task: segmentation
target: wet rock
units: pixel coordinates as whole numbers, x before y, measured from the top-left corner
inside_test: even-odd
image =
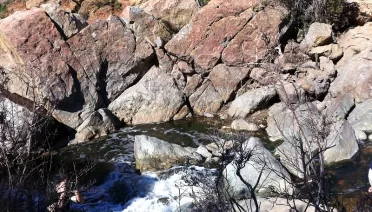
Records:
[[[290,181],[290,177],[288,172],[284,168],[271,154],[263,145],[259,138],[252,137],[247,141],[243,143],[243,151],[253,151],[253,155],[250,159],[240,171],[240,173],[245,181],[246,181],[251,185],[255,185],[259,179],[260,173],[262,174],[257,188],[259,188],[257,191],[258,195],[262,195],[270,193],[271,188],[281,192],[288,191],[286,192],[291,193],[291,189],[289,185],[286,180]],[[223,172],[225,177],[225,183],[227,191],[233,197],[239,200],[240,199],[250,198],[250,193],[247,187],[239,178],[236,174],[237,167],[234,161],[228,165]],[[266,166],[263,164],[266,163]]]
[[[242,130],[250,131],[251,132],[255,132],[260,130],[260,129],[256,124],[247,122],[243,119],[236,119],[238,120],[234,120],[231,125],[231,129],[239,131]]]
[[[85,141],[90,140],[95,137],[104,136],[109,134],[118,129],[122,126],[122,124],[119,119],[112,114],[109,110],[105,109],[99,109],[99,110],[93,113],[77,128],[77,132],[76,136],[79,141]]]
[[[263,87],[251,90],[237,97],[231,104],[228,110],[229,117],[233,117],[244,118],[250,113],[252,113],[258,109],[266,107],[270,102],[276,95],[277,94],[275,88],[271,86],[266,86],[268,87]]]
[[[327,147],[331,147],[324,152],[324,157],[325,163],[330,163],[337,162],[345,160],[350,159],[359,151],[358,143],[357,142],[354,131],[351,125],[346,121],[339,121],[334,125],[333,129],[330,134],[326,139],[326,143]]]
[[[216,91],[213,85],[210,81],[206,81],[189,97],[189,101],[194,112],[198,115],[202,116],[207,113],[212,114],[217,113],[220,108],[223,102],[223,100],[219,93]]]
[[[249,73],[250,68],[240,67],[230,67],[223,64],[218,64],[220,65],[215,66],[211,72],[210,71],[209,77],[214,87],[220,95],[224,101],[225,102],[230,99],[232,93],[237,90],[239,84],[246,78]]]
[[[332,26],[328,24],[320,23],[314,23],[310,25],[308,32],[305,37],[303,41],[301,43],[301,48],[306,49],[310,49],[311,47],[315,47],[325,45],[331,42],[332,40]]]
[[[152,170],[151,171],[168,169],[174,165],[178,164],[181,165],[189,164],[190,160],[199,161],[198,157],[192,154],[193,152],[188,148],[184,148],[178,145],[169,143],[165,141],[156,138],[143,135],[135,135],[134,150],[134,154],[136,161],[136,168],[142,172]]]
[[[173,118],[173,120],[180,120],[186,118],[190,113],[190,111],[187,105],[183,106],[180,110]]]
[[[201,155],[205,158],[212,158],[212,153],[209,152],[207,148],[203,146],[199,146],[196,151],[197,153]]]
[[[124,91],[117,99],[110,104],[108,108],[125,123],[136,124],[163,122],[171,120],[177,113],[184,104],[183,93],[179,90],[174,81],[173,77],[154,66],[146,74],[137,84]]]

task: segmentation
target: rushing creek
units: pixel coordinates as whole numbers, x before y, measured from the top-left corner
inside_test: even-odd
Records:
[[[59,161],[82,161],[93,159],[99,161],[89,177],[95,180],[95,185],[84,191],[83,194],[86,200],[86,204],[72,204],[73,208],[88,211],[109,211],[144,212],[157,211],[161,212],[176,211],[180,206],[184,206],[193,201],[189,194],[195,192],[198,188],[184,187],[185,179],[192,177],[197,177],[201,178],[214,176],[215,170],[202,167],[176,167],[166,171],[139,173],[135,171],[135,161],[133,153],[134,136],[142,134],[151,136],[183,146],[195,147],[206,142],[200,138],[207,134],[212,129],[221,128],[224,123],[208,120],[184,120],[165,123],[122,128],[117,132],[95,141],[69,146],[55,154]],[[369,164],[372,158],[372,143],[360,143],[361,151],[353,160],[328,167],[329,172],[334,173],[335,191],[345,196],[354,196],[362,190],[368,190],[368,183],[367,176]],[[267,148],[273,151],[273,144],[265,139],[263,139]],[[262,139],[266,137],[261,135]]]

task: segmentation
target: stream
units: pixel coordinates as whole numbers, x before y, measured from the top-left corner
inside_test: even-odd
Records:
[[[198,187],[184,186],[190,178],[214,178],[216,170],[197,166],[185,167],[175,167],[167,171],[149,172],[139,174],[135,169],[135,161],[133,153],[134,136],[143,134],[159,138],[166,141],[184,146],[196,147],[201,144],[207,143],[201,138],[213,129],[220,128],[228,123],[224,123],[219,120],[207,119],[201,120],[184,120],[158,124],[143,125],[123,128],[117,132],[94,141],[68,146],[55,153],[55,157],[60,161],[69,162],[80,162],[93,159],[98,161],[92,172],[88,175],[86,181],[94,180],[94,185],[82,192],[86,200],[86,204],[72,204],[72,209],[80,209],[84,211],[101,211],[148,212],[152,211],[161,212],[179,211],[179,209],[186,209],[194,200],[190,197],[193,192],[198,192]],[[326,169],[333,174],[335,185],[334,191],[347,197],[352,197],[363,191],[368,190],[369,183],[367,177],[369,164],[372,158],[372,143],[366,142],[360,144],[361,151],[352,160],[334,165]],[[273,144],[262,134],[262,139],[266,147],[272,152]]]

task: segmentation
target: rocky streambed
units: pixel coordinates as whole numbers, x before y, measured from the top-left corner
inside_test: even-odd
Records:
[[[168,169],[159,171],[144,171],[141,175],[136,169],[134,154],[134,144],[135,136],[143,135],[158,138],[173,144],[178,144],[184,147],[196,147],[207,142],[201,138],[209,134],[212,130],[221,128],[223,123],[210,120],[184,120],[158,124],[143,125],[122,128],[118,131],[96,141],[69,146],[54,154],[56,158],[66,161],[85,162],[95,159],[99,162],[85,181],[96,180],[95,185],[83,192],[87,202],[83,204],[73,204],[72,208],[93,211],[178,211],[181,206],[182,211],[187,211],[193,204],[192,192],[201,192],[199,187],[189,186],[190,179],[213,179],[217,173],[216,169],[203,167],[203,165],[195,166],[174,166]],[[368,143],[360,143],[361,150],[359,154],[349,161],[329,166],[327,170],[331,173],[335,191],[346,197],[353,197],[368,189],[367,176],[369,162],[372,158],[372,145]],[[267,139],[266,134],[255,134],[260,136],[265,146],[273,152],[273,146],[278,146]]]

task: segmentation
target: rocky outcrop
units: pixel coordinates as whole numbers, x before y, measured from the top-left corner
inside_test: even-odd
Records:
[[[237,97],[231,104],[228,110],[228,112],[229,116],[233,117],[244,118],[249,114],[268,105],[269,105],[270,101],[276,96],[276,91],[274,87],[273,86],[269,86],[267,87],[263,87],[251,90]]]
[[[171,29],[175,31],[179,31],[182,27],[189,23],[191,19],[198,10],[198,7],[195,0],[151,0],[153,1],[148,1],[141,4],[137,6],[142,8],[145,12],[152,15],[161,22],[168,25]]]
[[[54,118],[73,129],[75,129],[95,111],[100,108],[104,108],[130,86],[138,81],[150,67],[150,62],[154,55],[151,45],[145,42],[138,43],[132,31],[125,26],[118,17],[113,16],[107,21],[98,21],[88,26],[65,42],[66,35],[58,30],[59,24],[57,20],[70,21],[71,16],[59,16],[63,12],[48,17],[43,9],[33,9],[28,11],[19,12],[0,21],[0,31],[1,42],[0,58],[5,59],[0,61],[0,65],[10,79],[7,87],[8,91],[43,105],[47,109],[51,108]],[[72,30],[71,35],[77,32]],[[49,18],[55,18],[54,22]]]
[[[372,77],[370,70],[372,66],[371,57],[372,46],[370,41],[372,38],[372,23],[368,23],[363,26],[351,29],[342,36],[340,38],[338,43],[344,50],[344,56],[337,64],[337,78],[333,82],[329,90],[330,95],[333,97],[347,93],[353,93],[356,102],[362,102],[372,97],[371,87]]]
[[[238,2],[234,1],[212,0],[195,15],[188,25],[182,28],[178,34],[169,42],[165,46],[166,50],[177,57],[187,59],[193,59],[196,67],[198,67],[197,71],[201,73],[213,68],[220,60],[227,65],[234,66],[257,62],[267,54],[267,49],[271,47],[277,39],[276,35],[279,31],[279,24],[286,13],[285,9],[279,6],[273,7],[265,7],[263,10],[256,12],[255,8],[259,3],[254,0],[246,0]],[[265,38],[260,32],[265,31]]]
[[[195,154],[195,149],[189,148],[184,148],[180,146],[175,144],[171,144],[165,141],[156,138],[143,135],[138,135],[135,137],[134,148],[134,154],[136,161],[136,168],[142,172],[152,170],[160,170],[167,169],[171,167],[176,164],[197,164],[202,162],[202,158],[199,154]]]
[[[126,123],[131,124],[139,124],[170,121],[174,117],[184,104],[183,93],[178,88],[172,76],[164,72],[156,67],[152,67],[140,81],[135,85],[126,90],[114,101],[108,107],[116,116]]]
[[[272,188],[280,192],[286,192],[291,193],[292,190],[286,180],[290,181],[290,177],[288,173],[284,168],[271,154],[263,145],[260,140],[260,139],[252,137],[242,145],[244,152],[252,151],[253,155],[240,171],[241,175],[245,181],[254,186],[257,182],[259,180],[256,192],[261,195],[268,194]],[[236,174],[237,168],[233,161],[225,168],[223,172],[225,179],[225,187],[231,196],[237,199],[241,199],[250,198],[250,192],[247,187]],[[261,179],[259,177],[261,173]]]

